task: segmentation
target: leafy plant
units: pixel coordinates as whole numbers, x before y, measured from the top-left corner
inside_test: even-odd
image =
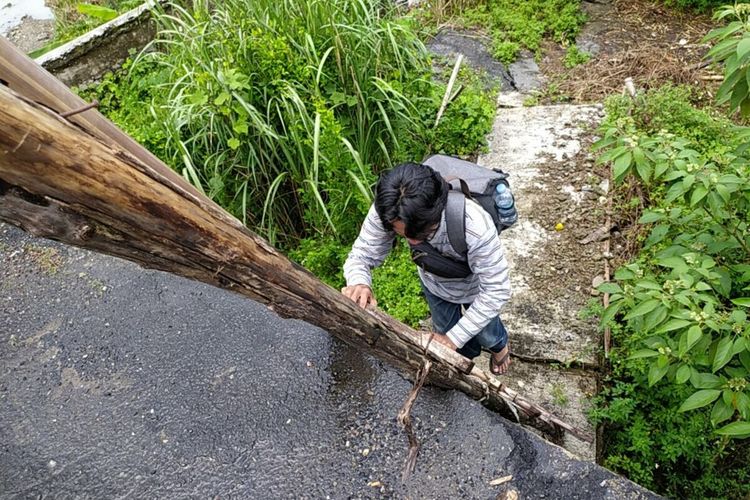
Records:
[[[289,257],[300,264],[330,286],[338,290],[345,286],[345,281],[343,275],[343,266],[352,244],[341,243],[331,238],[307,238],[300,241],[296,248],[289,252]]]
[[[419,326],[419,321],[429,317],[429,308],[422,293],[420,281],[416,267],[412,261],[409,249],[404,241],[400,240],[397,245],[383,264],[373,272],[373,289],[381,308],[395,318],[415,328]]]
[[[648,389],[631,380],[627,362],[614,352],[615,371],[595,400],[595,407],[591,415],[593,421],[606,423],[604,465],[625,475],[637,483],[671,498],[743,498],[747,495],[750,472],[745,465],[750,457],[750,449],[745,442],[713,435],[709,412],[677,412],[673,409],[686,397],[689,387],[660,384]]]
[[[572,68],[579,65],[584,64],[591,59],[591,54],[580,50],[577,45],[573,44],[566,49],[566,53],[564,58],[563,63],[566,68]]]
[[[738,110],[745,116],[750,115],[750,88],[748,83],[750,74],[750,4],[744,3],[739,3],[732,5],[726,5],[717,11],[714,17],[718,20],[729,19],[733,20],[727,25],[713,30],[705,37],[704,42],[712,41],[716,43],[705,56],[715,62],[724,64],[725,78],[716,96],[717,103],[721,104],[728,103],[730,112]]]
[[[99,5],[84,3],[77,3],[76,10],[80,13],[98,20],[102,22],[106,22],[115,18],[118,14],[117,10]]]
[[[84,100],[91,101],[95,99],[99,101],[98,109],[134,139],[164,161],[171,162],[171,157],[166,147],[166,131],[163,124],[166,120],[160,104],[165,98],[163,86],[168,76],[165,71],[154,63],[143,63],[134,68],[132,60],[128,58],[117,73],[107,73],[99,84],[74,89]]]
[[[482,90],[477,83],[469,83],[455,100],[448,106],[437,127],[429,130],[429,136],[430,152],[466,156],[486,150],[486,137],[493,124],[496,110],[494,101],[490,96],[494,92]],[[434,117],[428,116],[428,120]]]
[[[750,375],[750,345],[745,344],[750,331],[744,307],[750,306],[750,298],[741,296],[750,285],[750,269],[744,264],[750,257],[750,234],[747,227],[750,214],[750,164],[742,157],[708,158],[696,151],[688,141],[666,133],[653,136],[633,136],[633,131],[612,127],[607,130],[598,148],[611,147],[599,160],[613,162],[614,179],[618,182],[631,172],[647,185],[656,184],[663,197],[658,207],[645,211],[639,222],[654,225],[644,247],[652,256],[646,265],[636,262],[619,269],[614,277],[622,284],[604,284],[601,289],[612,294],[612,305],[604,312],[603,321],[607,321],[622,311],[626,311],[623,319],[636,335],[643,336],[644,348],[631,354],[631,359],[650,359],[648,382],[651,387],[664,377],[678,384],[689,382],[697,389],[680,407],[680,412],[695,409],[714,403],[714,422],[718,424],[731,418],[736,411],[745,422],[750,419],[750,386],[745,379]],[[738,436],[750,435],[750,424],[724,426],[718,432]]]
[[[617,342],[612,358],[614,370],[612,386],[601,395],[599,417],[622,428],[612,440],[619,444],[608,449],[608,464],[649,486],[655,483],[675,494],[686,479],[677,463],[700,451],[703,455],[689,459],[690,469],[708,496],[717,496],[717,484],[736,492],[748,490],[734,482],[745,476],[731,468],[732,482],[721,471],[733,451],[747,453],[744,444],[730,444],[728,438],[750,437],[750,324],[747,320],[750,292],[750,160],[743,146],[750,134],[707,112],[691,108],[685,91],[669,87],[645,94],[638,104],[624,98],[608,101],[609,114],[596,148],[605,151],[598,161],[611,162],[616,183],[635,178],[647,192],[639,222],[649,228],[639,257],[616,271],[615,282],[602,284],[599,289],[611,294],[611,305],[602,313],[602,324],[611,325]],[[654,473],[654,463],[662,464],[669,456],[668,473]],[[705,434],[714,432],[707,445]],[[669,439],[654,438],[664,432]]]
[[[373,272],[373,289],[380,308],[395,318],[413,327],[419,327],[419,322],[429,316],[429,308],[423,296],[416,267],[411,260],[410,251],[403,241],[399,242],[383,264]],[[338,243],[330,239],[306,239],[290,254],[291,258],[302,265],[335,289],[340,289],[345,285],[342,268],[351,245]]]

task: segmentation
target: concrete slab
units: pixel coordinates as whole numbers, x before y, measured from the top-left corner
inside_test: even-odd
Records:
[[[116,71],[129,56],[131,51],[139,51],[152,41],[157,30],[152,18],[152,10],[159,8],[166,8],[167,0],[147,0],[143,4],[38,57],[34,60],[68,86],[79,86],[99,81],[107,72]]]
[[[593,130],[601,118],[601,107],[572,105],[510,108],[499,110],[490,139],[490,152],[480,157],[479,163],[488,167],[498,167],[508,172],[520,215],[519,223],[501,236],[512,270],[513,299],[502,316],[515,340],[514,351],[524,356],[566,363],[577,361],[596,365],[599,340],[594,323],[579,319],[579,312],[590,301],[590,282],[602,269],[596,245],[580,245],[577,237],[595,229],[601,221],[593,212],[599,199],[588,190],[596,179],[592,164],[581,144],[591,141]],[[562,231],[556,231],[557,222],[565,226]]]
[[[595,430],[586,417],[590,397],[596,393],[597,379],[595,371],[565,369],[571,365],[595,368],[598,364],[601,341],[594,320],[581,318],[580,313],[591,300],[591,282],[602,270],[600,242],[579,243],[604,222],[600,198],[595,189],[601,182],[586,149],[593,139],[594,130],[602,117],[601,106],[554,106],[500,108],[490,138],[490,152],[477,160],[481,165],[500,168],[509,173],[520,216],[518,225],[502,234],[502,241],[511,266],[513,298],[501,315],[509,331],[511,348],[517,359],[506,378],[510,386],[541,404],[548,405],[563,419],[595,435]],[[567,449],[585,459],[595,460],[596,447],[569,437],[564,444]]]

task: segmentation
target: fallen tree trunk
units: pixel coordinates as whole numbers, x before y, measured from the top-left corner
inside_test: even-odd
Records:
[[[442,386],[456,388],[498,410],[510,408],[515,416],[558,438],[563,429],[587,441],[591,437],[561,421],[502,385],[500,381],[474,366],[473,362],[431,340],[431,334],[416,331],[377,310],[365,311],[285,257],[173,173],[150,165],[111,141],[68,121],[57,114],[71,109],[49,109],[0,85],[0,219],[41,236],[131,260],[145,267],[162,270],[234,291],[264,304],[282,316],[301,319],[318,326],[346,342],[366,350],[412,375],[427,358],[434,361],[429,380]]]

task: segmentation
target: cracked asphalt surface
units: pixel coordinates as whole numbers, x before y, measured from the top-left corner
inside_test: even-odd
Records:
[[[461,393],[424,387],[411,414],[422,447],[414,474],[406,486],[399,481],[408,442],[394,419],[411,385],[391,368],[328,336],[324,331],[300,321],[281,319],[263,306],[233,294],[160,272],[144,270],[131,263],[35,238],[9,226],[0,226],[0,498],[488,498],[515,490],[521,498],[657,498],[653,494],[592,463],[578,461],[523,428],[500,417]],[[497,487],[488,483],[505,475],[513,478]]]

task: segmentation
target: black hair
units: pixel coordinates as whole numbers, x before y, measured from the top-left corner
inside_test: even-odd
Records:
[[[433,228],[440,222],[447,198],[450,185],[442,178],[440,174],[428,166],[417,163],[407,162],[398,165],[391,170],[381,175],[376,188],[375,208],[386,230],[393,231],[393,222],[398,219],[404,223],[406,237],[416,239],[426,239]]]

